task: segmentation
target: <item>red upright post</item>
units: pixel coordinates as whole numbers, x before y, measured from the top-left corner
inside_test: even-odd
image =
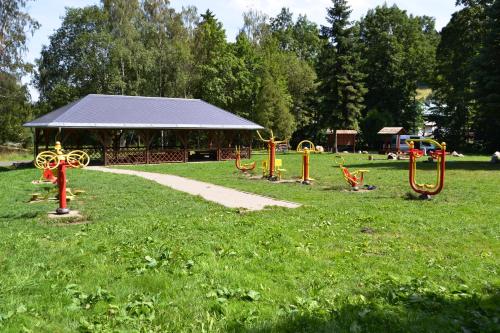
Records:
[[[66,161],[62,160],[59,165],[58,168],[58,178],[59,200],[59,208],[56,210],[57,214],[67,214],[69,213],[69,209],[67,208],[66,189]]]
[[[303,182],[305,182],[309,181],[309,157],[308,152],[305,152],[303,155]]]
[[[271,180],[274,176],[275,168],[275,151],[276,145],[273,139],[270,139],[268,145],[269,143],[269,178],[271,178]]]

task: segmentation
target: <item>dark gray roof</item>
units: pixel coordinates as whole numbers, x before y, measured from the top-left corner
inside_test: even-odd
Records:
[[[198,99],[191,99],[171,98],[90,94],[74,102],[24,124],[25,127],[79,128],[158,128],[167,129],[171,128],[188,129],[244,129],[251,130],[262,129],[263,127],[243,118]]]

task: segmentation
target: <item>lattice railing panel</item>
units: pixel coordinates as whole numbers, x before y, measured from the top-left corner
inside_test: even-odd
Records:
[[[106,158],[108,164],[143,164],[147,163],[147,158],[146,149],[143,147],[134,147],[130,148],[121,148],[117,150],[110,148],[106,148]]]
[[[166,149],[162,150],[151,150],[150,152],[149,159],[149,163],[153,163],[174,162],[184,162],[185,160],[185,150],[181,149],[170,149],[164,150]]]
[[[235,159],[235,149],[233,148],[220,148],[219,151],[219,160],[230,160]]]
[[[89,155],[90,159],[90,163],[103,163],[104,161],[102,148],[96,147],[97,148],[81,147],[64,147],[64,151],[67,152],[74,150],[80,150],[85,152]]]
[[[219,159],[222,160],[234,160],[235,158],[235,148],[220,148],[219,151]],[[240,155],[242,159],[245,159],[250,157],[250,148],[248,147],[243,147],[242,149],[241,147]]]

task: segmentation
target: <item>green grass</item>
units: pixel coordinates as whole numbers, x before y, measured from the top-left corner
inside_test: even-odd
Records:
[[[33,160],[33,153],[28,151],[3,151],[1,152],[0,153],[0,162],[19,161]]]
[[[313,185],[281,184],[249,179],[236,173],[233,162],[174,164],[126,167],[135,169],[176,174],[300,203],[304,206],[294,210],[279,208],[247,213],[226,208],[137,177],[78,170],[69,170],[70,187],[86,189],[86,193],[69,205],[83,213],[88,224],[60,226],[46,219],[46,212],[56,207],[54,203],[26,203],[34,189],[30,181],[40,176],[36,170],[29,169],[0,172],[0,280],[0,331],[66,332],[81,331],[151,331],[320,332],[324,331],[355,332],[492,332],[497,330],[499,314],[499,203],[500,169],[488,163],[488,157],[449,158],[444,191],[429,202],[412,200],[407,179],[407,161],[367,160],[366,155],[344,155],[351,168],[369,168],[366,183],[377,185],[377,190],[365,193],[348,193],[332,155],[311,155]],[[282,155],[289,178],[300,174],[300,155]],[[423,178],[434,179],[432,170],[419,170]],[[419,168],[430,169],[433,165],[420,163]]]

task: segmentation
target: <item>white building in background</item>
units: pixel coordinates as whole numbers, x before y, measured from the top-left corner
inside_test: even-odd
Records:
[[[423,127],[420,129],[418,135],[425,137],[432,137],[437,127],[435,122],[429,120],[429,116],[432,114],[432,110],[436,108],[438,106],[432,102],[428,103],[426,103],[428,102],[424,103],[424,109],[423,113],[424,123]]]

